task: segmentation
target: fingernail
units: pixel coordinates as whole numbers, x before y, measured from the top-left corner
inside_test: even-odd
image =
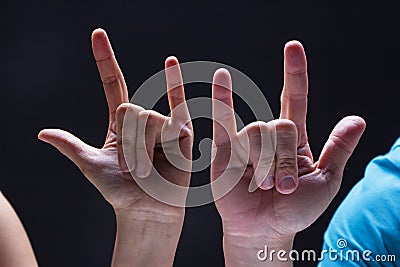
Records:
[[[139,164],[136,169],[136,176],[138,176],[140,178],[145,178],[146,176],[146,169],[144,165],[145,164]]]
[[[273,187],[274,185],[274,176],[272,175],[269,176],[268,175],[264,181],[263,181],[262,185],[263,189],[269,189]]]
[[[133,160],[131,160],[127,162],[127,167],[129,172],[132,172],[135,168],[135,161]]]
[[[118,160],[120,168],[122,172],[127,172],[128,170],[127,164],[124,157],[122,155],[118,154]]]
[[[280,182],[280,184],[279,184],[281,189],[286,191],[287,189],[287,191],[292,190],[295,186],[295,182],[293,177],[291,176],[287,176],[283,178]]]

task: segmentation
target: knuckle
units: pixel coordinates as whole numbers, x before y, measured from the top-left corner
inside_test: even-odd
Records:
[[[218,113],[214,116],[213,121],[220,124],[223,124],[232,120],[232,116],[234,116],[234,113],[232,111],[228,110],[220,110],[222,111],[218,111]]]
[[[259,126],[260,124],[257,120],[256,122],[252,122],[246,126],[246,131],[249,133],[253,132],[255,133],[259,133],[260,131],[260,126]]]
[[[185,137],[193,139],[194,137],[194,132],[192,128],[188,126],[185,125],[181,130],[179,134],[180,137]]]
[[[277,168],[282,169],[286,169],[295,168],[295,167],[297,163],[297,159],[291,156],[286,155],[282,155],[277,157],[277,161],[276,164]]]
[[[117,116],[122,115],[124,115],[128,109],[128,104],[126,103],[124,103],[119,106],[118,107],[116,111]]]
[[[128,146],[130,147],[134,145],[134,142],[131,137],[125,136],[121,136],[123,137],[117,137],[117,144],[120,145],[124,146]]]
[[[258,162],[257,167],[260,168],[264,169],[271,168],[272,168],[274,162],[274,158],[272,156],[271,158],[260,160],[262,161]]]
[[[251,140],[253,139],[258,140],[259,143],[261,139],[261,133],[259,129],[260,128],[251,128],[246,131],[246,132],[249,139]]]
[[[139,118],[141,122],[142,120],[143,125],[150,126],[154,126],[158,125],[159,122],[164,121],[165,121],[165,116],[164,116],[157,112],[152,110],[144,110],[139,113]]]
[[[257,137],[265,137],[270,136],[271,132],[270,131],[271,129],[269,124],[263,121],[257,121],[249,124],[246,128],[248,135],[251,135]]]
[[[144,110],[139,113],[139,121],[141,122],[142,126],[147,126],[145,127],[153,126],[155,122],[154,114],[149,110]]]
[[[153,116],[149,116],[146,122],[146,128],[152,128],[156,126],[157,124],[157,123]]]
[[[147,148],[145,143],[142,143],[140,142],[136,144],[136,149],[139,153],[145,151],[147,151]]]
[[[143,111],[144,111],[146,110],[142,107],[141,106],[130,103],[126,103],[122,104],[123,105],[127,104],[126,105],[129,112],[136,113],[136,112],[139,113]]]
[[[180,103],[183,101],[184,101],[184,99],[182,95],[181,95],[170,93],[168,96],[169,100],[175,104]],[[172,89],[175,89],[179,86],[177,86]]]
[[[108,85],[116,83],[120,80],[119,79],[118,75],[114,74],[114,75],[107,76],[102,78],[103,85],[104,84]]]
[[[151,110],[144,110],[139,113],[139,117],[142,119],[146,119],[146,118],[151,116],[152,112]]]
[[[269,123],[263,121],[259,121],[258,124],[260,128],[260,131],[263,133],[269,133],[270,131],[270,127]]]
[[[61,148],[64,149],[70,147],[74,147],[75,141],[76,138],[74,136],[70,136],[68,137],[63,140],[62,141],[60,145]],[[83,151],[80,149],[76,152],[80,153]]]
[[[268,123],[261,121],[255,121],[257,122],[253,122],[246,126],[246,131],[249,136],[253,136],[256,137],[264,135],[269,134],[270,130],[270,127]]]
[[[295,124],[293,121],[286,119],[279,119],[274,121],[274,126],[276,130],[278,133],[282,132],[289,133],[293,133],[297,135],[297,129]]]
[[[224,106],[228,104],[225,103],[229,103],[232,99],[232,96],[230,92],[226,87],[218,85],[214,85],[220,90],[224,90],[222,92],[218,92],[220,93],[215,92],[215,104],[224,105]]]
[[[352,144],[348,142],[348,141],[341,137],[333,134],[330,137],[330,139],[333,143],[344,151],[348,154],[351,155],[352,153],[352,149],[351,151]]]

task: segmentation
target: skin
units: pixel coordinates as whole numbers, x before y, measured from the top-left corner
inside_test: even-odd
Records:
[[[23,266],[32,267],[38,266],[37,262],[28,237],[22,224],[13,208],[0,191],[0,262],[0,266],[15,267]]]
[[[292,261],[259,261],[256,253],[267,245],[269,249],[290,251],[296,233],[308,227],[323,213],[339,190],[345,164],[355,148],[365,128],[365,120],[356,116],[345,117],[335,126],[324,147],[317,161],[314,161],[307,135],[306,122],[308,85],[306,56],[302,46],[298,41],[292,41],[286,44],[284,51],[284,83],[281,99],[281,111],[280,118],[268,123],[260,121],[248,125],[237,134],[233,108],[231,79],[228,70],[219,69],[214,75],[213,88],[214,151],[216,157],[211,166],[211,180],[227,177],[240,179],[237,185],[226,195],[215,203],[222,219],[224,235],[223,242],[226,266],[292,266]],[[276,132],[276,152],[271,154],[271,149],[261,149],[261,145],[267,145]],[[254,178],[258,189],[253,192],[249,192],[250,181]],[[224,111],[217,103],[224,103],[229,109]],[[242,156],[247,153],[249,157]],[[248,142],[243,142],[247,138]]]
[[[117,224],[117,231],[112,266],[172,266],[175,253],[182,227],[185,212],[184,208],[172,206],[156,200],[143,191],[134,180],[133,176],[140,179],[150,179],[156,175],[155,169],[167,180],[176,184],[189,187],[190,177],[190,166],[186,166],[185,171],[175,167],[166,159],[166,152],[180,150],[186,159],[192,159],[193,130],[186,104],[179,63],[175,57],[168,57],[165,63],[169,104],[171,109],[171,117],[167,117],[156,112],[129,103],[127,87],[106,34],[102,29],[96,29],[92,35],[92,42],[93,52],[104,88],[109,110],[109,125],[104,145],[101,149],[89,146],[70,133],[57,129],[44,129],[39,134],[39,139],[52,145],[74,162],[91,183],[100,191],[103,196],[112,206],[115,212]],[[128,130],[123,131],[124,116],[128,124]],[[187,195],[181,195],[181,202],[185,201]],[[165,146],[163,151],[161,145]]]

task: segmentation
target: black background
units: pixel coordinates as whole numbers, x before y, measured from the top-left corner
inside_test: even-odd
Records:
[[[324,231],[334,211],[353,185],[363,176],[364,166],[376,155],[387,151],[400,132],[398,126],[399,69],[398,14],[394,1],[354,2],[321,1],[311,4],[300,1],[231,1],[227,2],[205,1],[119,1],[102,1],[77,3],[57,1],[2,1],[0,5],[0,61],[1,163],[0,188],[14,206],[26,227],[41,266],[108,266],[111,260],[115,230],[115,223],[112,209],[73,164],[48,145],[37,140],[36,136],[40,129],[52,126],[67,129],[92,145],[101,146],[105,136],[108,115],[104,95],[91,50],[90,34],[96,27],[103,27],[107,30],[132,95],[136,88],[151,75],[162,69],[164,60],[168,55],[176,55],[181,61],[206,60],[221,62],[232,66],[247,74],[263,91],[276,117],[279,113],[279,97],[282,85],[283,47],[286,41],[297,38],[305,46],[308,57],[310,82],[308,120],[309,135],[313,153],[317,157],[333,126],[345,115],[356,114],[366,118],[367,129],[358,147],[347,166],[341,190],[327,211],[310,227],[296,236],[295,249],[320,249]],[[222,237],[220,220],[214,204],[187,209],[184,227],[175,261],[175,266],[223,266]],[[208,179],[207,171],[193,176],[196,183],[206,183]],[[200,86],[194,95],[210,96],[210,86]],[[197,137],[209,136],[212,130],[202,127]],[[296,266],[313,266],[301,263]]]

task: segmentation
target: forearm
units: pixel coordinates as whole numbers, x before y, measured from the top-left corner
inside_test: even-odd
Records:
[[[12,207],[0,191],[0,266],[14,267],[24,266],[25,267],[38,266],[32,249],[27,235],[21,222]]]
[[[292,262],[289,257],[289,254],[292,249],[293,242],[293,238],[289,238],[284,240],[274,241],[270,241],[266,238],[250,237],[239,234],[232,234],[224,232],[223,245],[225,261],[225,265],[228,267],[255,266],[253,267],[260,266],[287,267],[293,266]]]
[[[136,266],[144,267],[147,266],[172,266],[183,223],[184,214],[182,212],[182,217],[173,217],[165,218],[155,217],[151,215],[143,214],[130,215],[124,214],[116,214],[117,228],[116,240],[112,264],[113,267]]]

